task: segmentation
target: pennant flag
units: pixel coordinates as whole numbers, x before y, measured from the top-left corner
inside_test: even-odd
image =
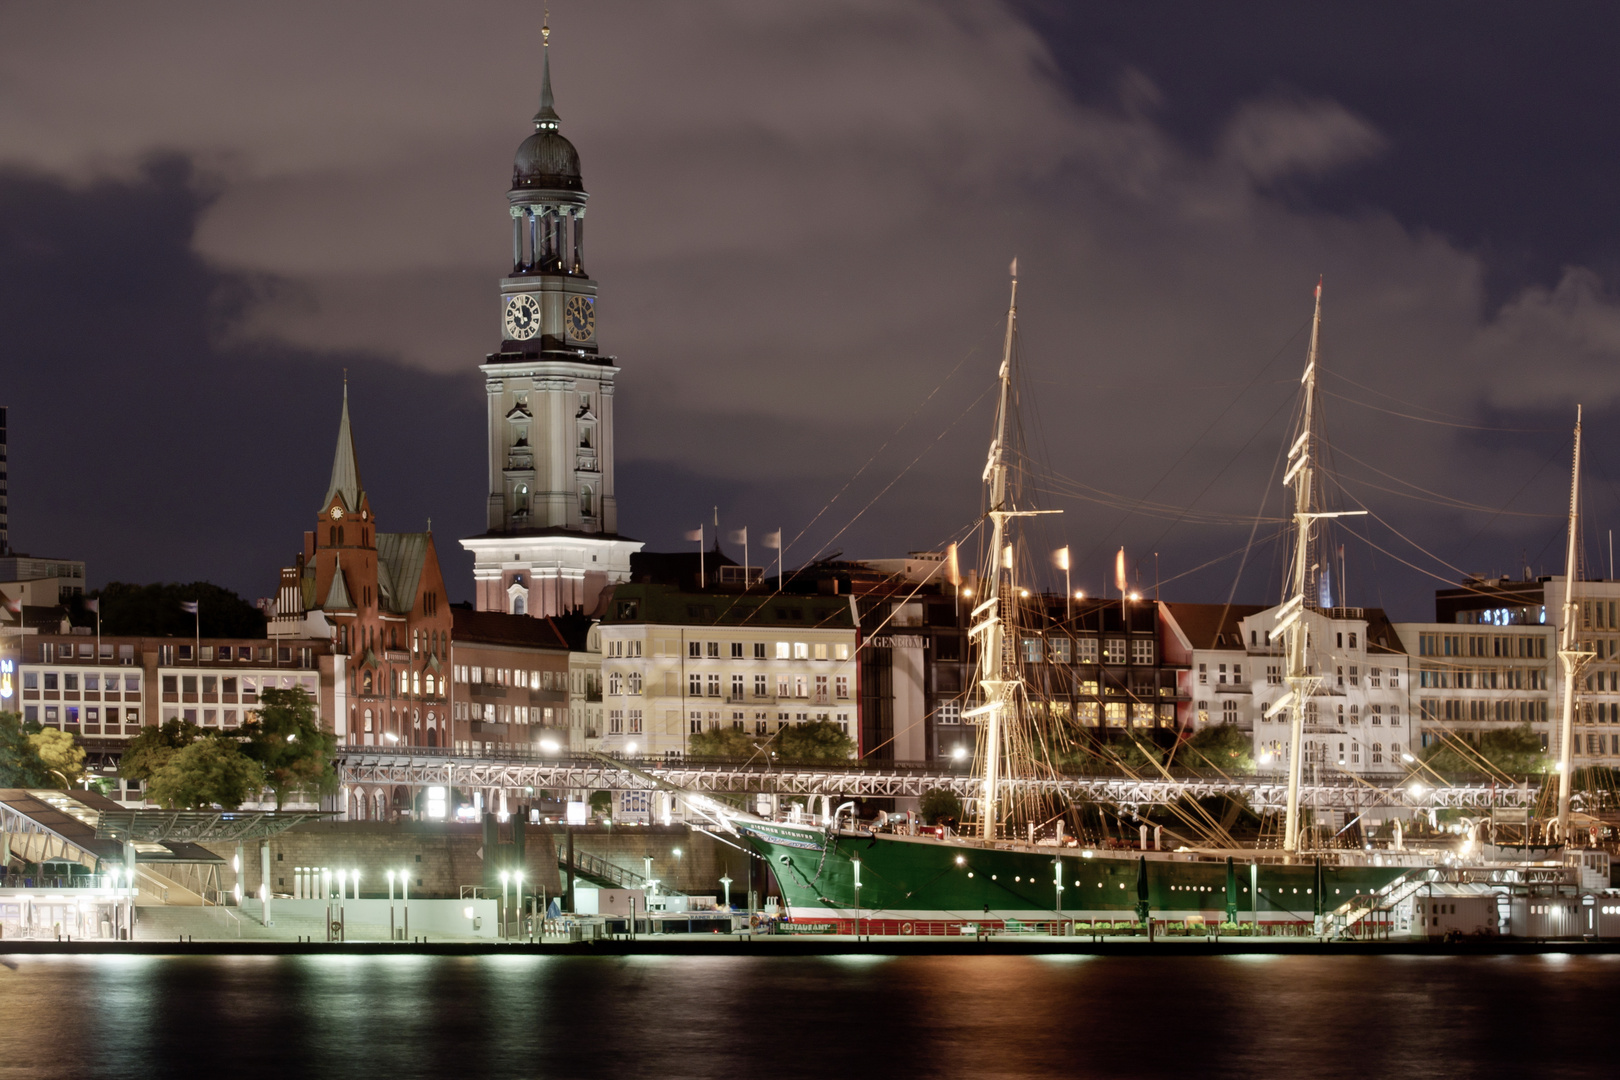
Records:
[[[7,611],[15,615],[20,615],[22,610],[22,603],[20,598],[14,599],[8,597],[4,597],[4,606]]]
[[[739,530],[733,530],[728,533],[729,541],[735,544],[742,544],[746,545],[748,541],[747,528],[745,527]]]
[[[951,585],[959,587],[962,582],[960,570],[957,544],[953,542],[947,550],[945,562],[945,570],[946,576]]]
[[[1004,569],[1011,570],[1013,567],[1013,547],[1010,543],[1003,547],[1001,563]]]
[[[1116,586],[1123,596],[1128,584],[1127,578],[1125,550],[1122,545],[1116,556],[1115,571]]]
[[[84,601],[84,606],[86,611],[99,614],[100,610],[99,603],[99,598],[89,599]]]
[[[1071,569],[1070,558],[1070,548],[1066,546],[1057,550],[1054,554],[1055,561],[1058,568],[1067,571]]]
[[[684,535],[686,540],[702,543],[703,539],[703,530],[701,526],[699,529],[687,531]]]
[[[181,606],[184,612],[194,614],[198,614],[198,601],[182,601]]]
[[[1017,268],[1017,259],[1015,256],[1010,265],[1010,275],[1016,279],[1018,271]]]
[[[780,550],[782,546],[782,531],[779,529],[772,532],[766,533],[762,541],[762,546],[768,549],[773,549]]]

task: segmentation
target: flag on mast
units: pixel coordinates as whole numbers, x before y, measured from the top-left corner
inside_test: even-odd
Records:
[[[762,546],[768,549],[780,550],[782,546],[782,529],[764,534],[762,542]]]
[[[181,606],[183,611],[195,615],[199,613],[199,601],[181,601]]]
[[[948,547],[945,559],[945,576],[952,586],[959,587],[963,581],[961,577],[957,544],[953,542]]]
[[[739,530],[734,530],[729,533],[730,541],[735,544],[741,544],[744,548],[744,587],[748,586],[749,571],[748,530],[746,526]]]
[[[1056,566],[1060,569],[1067,571],[1071,570],[1070,557],[1070,549],[1067,545],[1055,551],[1054,555]]]
[[[1128,585],[1125,550],[1122,545],[1117,553],[1115,563],[1115,578],[1117,587],[1124,597]]]
[[[689,541],[698,542],[700,559],[699,589],[703,589],[705,584],[704,549],[703,545],[704,535],[704,527],[700,524],[699,529],[687,531],[684,537]]]

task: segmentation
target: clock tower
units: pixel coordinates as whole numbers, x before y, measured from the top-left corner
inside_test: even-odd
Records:
[[[499,286],[500,348],[481,365],[486,387],[489,455],[486,532],[461,542],[474,555],[477,608],[546,617],[580,608],[593,613],[607,587],[629,579],[629,557],[642,543],[618,536],[613,450],[616,359],[601,352],[597,332],[598,285],[585,270],[584,224],[587,199],[576,149],[560,132],[549,72],[549,27],[543,27],[542,88],[533,132],[517,149],[507,202],[512,224],[512,270]]]

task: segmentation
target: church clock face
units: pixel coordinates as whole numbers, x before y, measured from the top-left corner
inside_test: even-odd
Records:
[[[570,298],[566,307],[566,326],[569,339],[582,342],[589,341],[594,337],[594,298],[577,295]]]
[[[508,338],[514,340],[528,340],[539,332],[541,322],[539,303],[533,295],[521,294],[508,298],[503,323]]]

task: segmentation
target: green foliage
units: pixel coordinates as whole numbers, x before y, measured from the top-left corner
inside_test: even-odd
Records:
[[[1204,728],[1185,741],[1177,751],[1175,760],[1178,764],[1192,768],[1213,768],[1227,774],[1255,772],[1252,737],[1233,724],[1222,724]]]
[[[599,790],[591,793],[588,804],[591,812],[595,814],[607,814],[611,812],[612,796],[610,792],[605,790]]]
[[[56,786],[37,750],[29,739],[29,735],[40,730],[37,724],[25,725],[17,712],[0,712],[0,787],[36,787]]]
[[[688,744],[688,751],[692,756],[723,758],[749,758],[759,753],[753,738],[744,731],[728,727],[711,729],[691,735]]]
[[[264,787],[264,774],[258,762],[245,755],[237,742],[228,738],[205,736],[178,750],[172,750],[162,765],[152,774],[147,786],[147,797],[167,809],[198,809],[217,805],[223,809],[234,810],[245,801],[256,799]]]
[[[228,590],[210,583],[136,585],[114,582],[92,595],[100,599],[102,632],[109,635],[167,636],[190,638],[197,632],[199,616],[202,637],[264,638],[266,633],[266,620],[257,607]],[[76,625],[95,626],[95,615],[84,610],[81,602],[72,614]],[[198,601],[198,616],[194,616],[181,608],[181,601]]]
[[[28,740],[50,777],[50,786],[67,788],[75,786],[85,776],[85,751],[70,733],[51,727],[27,735]]]
[[[1528,723],[1516,727],[1485,731],[1474,750],[1501,772],[1513,775],[1549,772],[1552,760],[1541,745],[1540,737],[1532,731]],[[1449,778],[1451,774],[1478,774],[1486,771],[1473,754],[1464,754],[1449,739],[1431,744],[1421,752],[1422,759],[1431,768]]]
[[[791,762],[836,762],[849,760],[855,753],[857,744],[833,721],[819,720],[785,727],[775,738],[775,746],[780,760]]]
[[[128,745],[119,762],[119,773],[123,778],[140,781],[149,781],[154,773],[177,751],[194,743],[204,733],[198,726],[176,719],[171,719],[160,726],[148,725]]]
[[[278,811],[291,798],[299,796],[314,800],[337,791],[338,779],[334,765],[337,740],[320,726],[313,699],[301,688],[263,690],[257,714],[242,730],[246,740],[245,754],[259,763],[264,773],[264,783],[274,794]]]
[[[934,788],[925,792],[920,799],[919,808],[921,816],[925,823],[933,825],[955,825],[961,820],[963,809],[961,801],[955,793],[947,789]]]

